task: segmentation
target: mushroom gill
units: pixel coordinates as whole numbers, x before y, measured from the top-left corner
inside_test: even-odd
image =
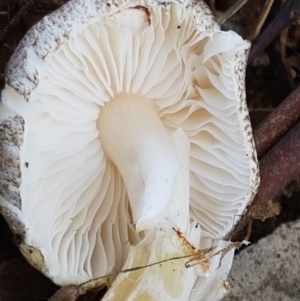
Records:
[[[229,231],[252,198],[258,184],[258,170],[245,101],[244,82],[245,60],[249,44],[233,33],[220,33],[205,4],[146,1],[111,3],[79,0],[70,2],[37,24],[25,37],[12,57],[6,71],[7,83],[1,97],[6,111],[1,116],[2,126],[20,116],[24,121],[24,133],[21,129],[20,148],[14,147],[13,153],[10,141],[4,143],[4,152],[9,153],[21,172],[21,181],[12,182],[8,176],[1,179],[2,196],[0,200],[1,210],[8,220],[17,220],[23,229],[24,243],[23,253],[32,260],[32,248],[40,254],[45,265],[43,272],[59,285],[78,284],[121,269],[132,245],[137,245],[145,236],[144,230],[161,226],[167,218],[184,231],[190,231],[190,223],[198,223],[205,238],[220,239]],[[183,201],[181,205],[179,198],[172,204],[178,194]],[[178,184],[183,178],[182,187]]]

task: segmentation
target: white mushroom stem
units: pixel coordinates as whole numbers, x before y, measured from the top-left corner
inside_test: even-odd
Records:
[[[128,272],[119,274],[117,279],[104,298],[105,301],[116,300],[162,300],[169,301],[187,300],[198,276],[195,269],[186,269],[182,260],[167,260],[170,258],[194,255],[198,256],[198,252],[178,231],[170,231],[171,225],[185,232],[199,244],[200,234],[200,228],[191,227],[195,235],[190,235],[189,200],[189,160],[190,144],[184,132],[180,129],[170,134],[161,121],[153,101],[136,95],[122,94],[115,97],[101,109],[98,124],[101,142],[106,155],[117,167],[125,183],[130,200],[134,221],[137,231],[148,230],[143,241],[136,246],[132,247],[124,267]],[[207,273],[205,264],[201,269],[201,274]],[[162,264],[154,264],[163,260]],[[146,265],[151,265],[150,270]]]
[[[130,94],[119,94],[101,109],[98,124],[100,140],[107,157],[115,164],[121,175],[125,183],[131,205],[133,217],[133,221],[136,225],[137,232],[148,229],[163,222],[167,216],[168,208],[170,204],[178,170],[178,158],[174,144],[170,135],[161,121],[157,110],[152,100],[146,99],[138,95]]]

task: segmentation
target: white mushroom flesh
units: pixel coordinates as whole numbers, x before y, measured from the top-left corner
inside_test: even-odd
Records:
[[[174,182],[178,169],[177,157],[171,136],[160,120],[155,104],[152,100],[144,99],[140,96],[135,94],[121,94],[116,96],[101,109],[100,116],[98,120],[100,141],[106,155],[107,160],[111,160],[123,178],[129,198],[133,215],[133,221],[139,231],[152,228],[151,225],[156,225],[163,220],[165,212],[171,203],[171,200]]]
[[[151,241],[146,243],[141,243],[131,249],[123,269],[124,272],[120,273],[104,297],[102,301],[121,301],[126,300],[130,301],[141,300],[188,301],[202,300],[211,301],[221,300],[227,293],[229,289],[226,279],[231,266],[234,253],[234,247],[229,250],[230,242],[220,241],[213,241],[212,239],[202,238],[199,246],[201,250],[196,249],[186,241],[184,237],[175,232],[166,235],[159,231],[150,233]],[[222,255],[222,251],[227,249],[228,251]]]

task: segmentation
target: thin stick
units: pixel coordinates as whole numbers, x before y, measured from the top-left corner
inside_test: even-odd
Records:
[[[251,64],[253,60],[257,57],[259,53],[267,47],[274,39],[278,35],[297,18],[300,14],[300,0],[288,0],[278,14],[270,23],[267,27],[258,38],[253,41],[252,47],[249,54],[248,64]]]
[[[170,261],[184,259],[194,256],[198,256],[198,254],[189,254],[191,255],[187,255],[177,256],[169,258],[159,261],[142,266],[138,266],[131,268],[125,269],[120,271],[120,273],[125,273],[139,270],[147,268],[153,266],[168,262]],[[204,251],[203,255],[204,254],[208,253],[211,249],[204,249],[206,250],[201,250],[202,253]],[[200,254],[200,251],[199,252]]]
[[[247,227],[247,231],[245,239],[245,241],[249,241],[251,235],[253,222],[253,218],[252,218],[249,223]]]
[[[221,25],[225,22],[233,15],[243,7],[248,1],[249,0],[239,0],[233,5],[225,12],[216,17],[216,21]]]

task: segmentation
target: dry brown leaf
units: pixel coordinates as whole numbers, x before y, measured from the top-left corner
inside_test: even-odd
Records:
[[[275,203],[270,200],[269,200],[265,202],[260,202],[251,206],[250,207],[248,213],[251,218],[259,220],[264,221],[269,218],[275,217],[275,216],[279,215],[280,211],[281,211],[281,207],[279,203]]]
[[[67,286],[63,287],[54,294],[48,301],[76,301],[79,296],[85,293],[85,291],[83,291],[80,285],[69,285],[71,286]]]

